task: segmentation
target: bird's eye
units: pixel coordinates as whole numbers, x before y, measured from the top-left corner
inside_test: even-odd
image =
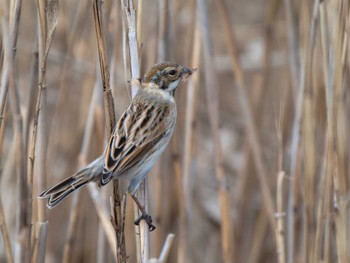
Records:
[[[171,70],[167,73],[171,76],[175,76],[176,74],[176,70]]]

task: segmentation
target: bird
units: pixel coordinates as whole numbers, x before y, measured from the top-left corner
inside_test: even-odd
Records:
[[[125,178],[129,179],[129,183],[127,191],[135,202],[141,212],[141,216],[134,222],[137,226],[143,218],[148,225],[150,232],[155,229],[152,218],[146,211],[144,207],[137,198],[135,194],[140,184],[152,168],[166,148],[172,136],[176,122],[177,110],[175,99],[175,91],[181,84],[189,79],[196,69],[192,69],[175,63],[165,62],[154,65],[138,84],[139,88],[135,96],[116,124],[106,147],[102,155],[93,161],[84,168],[66,179],[43,192],[38,196],[41,198],[47,198],[47,207],[52,208],[59,204],[62,200],[72,193],[88,183],[95,182],[101,187],[107,184],[112,180],[116,179]]]

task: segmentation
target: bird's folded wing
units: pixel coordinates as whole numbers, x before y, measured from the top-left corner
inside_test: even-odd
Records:
[[[124,113],[118,122],[114,131],[110,139],[108,147],[105,153],[105,158],[104,169],[105,173],[120,173],[135,165],[147,155],[152,153],[154,149],[153,148],[166,132],[169,112],[168,108],[157,108],[156,105],[149,103],[145,104],[133,102]]]

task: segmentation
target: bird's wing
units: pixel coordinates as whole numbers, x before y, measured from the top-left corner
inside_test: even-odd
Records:
[[[120,173],[130,168],[143,158],[143,157],[151,152],[153,147],[160,138],[167,132],[168,126],[169,106],[158,107],[149,101],[143,103],[139,100],[134,100],[119,120],[111,137],[105,154],[104,171],[105,174],[109,174],[112,172],[116,172]]]

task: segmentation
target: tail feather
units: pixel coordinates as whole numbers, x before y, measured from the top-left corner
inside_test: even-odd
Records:
[[[47,204],[48,208],[52,208],[59,204],[64,198],[76,190],[90,182],[95,181],[101,176],[103,170],[101,162],[101,157],[90,164],[88,166],[72,176],[64,180],[56,185],[52,187],[40,194],[39,198],[48,198]]]

